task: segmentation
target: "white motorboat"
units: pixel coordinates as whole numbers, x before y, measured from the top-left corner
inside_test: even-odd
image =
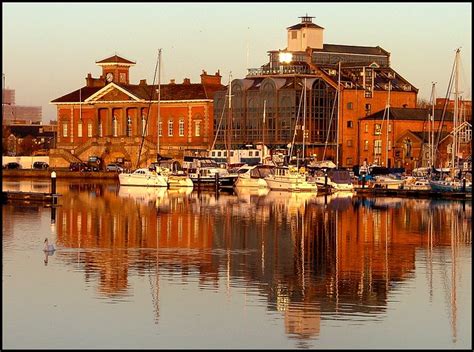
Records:
[[[151,171],[147,168],[140,168],[131,173],[123,173],[119,174],[119,181],[121,186],[135,186],[158,187],[168,187],[168,181],[167,176],[155,171]]]
[[[276,166],[270,165],[264,165],[261,164],[257,165],[249,166],[247,165],[243,166],[237,170],[238,176],[235,185],[237,187],[267,188],[268,187],[265,177],[268,176],[275,167]]]
[[[326,173],[326,175],[321,171],[316,174],[313,178],[320,188],[325,187],[327,181],[327,186],[331,188],[334,191],[349,191],[349,192],[354,190],[354,188],[349,171],[347,170],[329,169]]]
[[[300,173],[295,167],[281,166],[276,166],[269,175],[265,177],[268,187],[272,190],[300,191],[317,193],[317,184],[313,182],[308,181],[306,173]]]

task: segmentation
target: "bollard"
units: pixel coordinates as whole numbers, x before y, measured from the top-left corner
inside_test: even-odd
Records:
[[[324,184],[325,192],[328,193],[328,184],[327,186],[328,176],[326,172],[324,175],[325,179],[324,180]]]
[[[200,190],[201,183],[201,179],[200,174],[198,171],[197,180],[198,186],[198,190]]]
[[[53,200],[53,204],[55,204],[57,203],[56,190],[56,173],[57,172],[53,171],[51,173],[51,192]]]
[[[362,187],[364,190],[365,186],[366,177],[365,173],[362,177]]]
[[[219,190],[219,174],[217,173],[215,173],[215,191],[218,192]]]
[[[466,178],[463,178],[462,181],[462,191],[465,192],[466,190]]]

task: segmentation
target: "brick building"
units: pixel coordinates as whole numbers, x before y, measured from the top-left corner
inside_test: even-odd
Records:
[[[73,161],[85,160],[92,155],[100,156],[106,163],[122,158],[131,162],[133,167],[147,165],[156,159],[157,153],[180,158],[186,150],[197,150],[208,149],[213,137],[213,95],[215,91],[222,88],[220,74],[210,75],[203,70],[200,83],[192,83],[186,77],[180,85],[173,80],[167,84],[150,85],[144,79],[137,84],[130,84],[129,69],[136,63],[116,55],[96,62],[103,69],[100,78],[93,78],[90,72],[86,78],[86,85],[51,102],[57,106],[58,133],[57,142],[57,149],[50,151],[51,165],[63,168]],[[158,139],[158,118],[160,134]]]
[[[418,90],[390,66],[390,53],[379,47],[354,46],[327,44],[323,43],[323,28],[312,22],[312,17],[304,16],[301,23],[287,28],[288,34],[287,49],[269,51],[269,62],[258,69],[249,69],[247,76],[243,79],[235,79],[231,82],[232,108],[228,114],[227,91],[216,92],[214,100],[214,128],[217,134],[217,144],[221,147],[232,142],[233,147],[248,144],[265,144],[272,151],[286,149],[293,139],[294,130],[297,131],[294,144],[301,154],[303,143],[302,125],[305,126],[305,156],[315,156],[317,160],[326,159],[338,161],[340,166],[349,167],[363,163],[359,151],[357,128],[359,119],[384,109],[390,98],[390,107],[416,108]],[[299,103],[304,99],[302,93],[306,89],[306,104]],[[221,122],[222,117],[221,130],[216,129]],[[265,104],[265,124],[263,120]],[[338,139],[339,148],[335,147]],[[340,155],[335,155],[338,148]]]
[[[9,125],[15,123],[25,124],[38,123],[42,122],[42,106],[35,106],[17,105],[15,99],[15,89],[2,89],[2,110],[3,118],[2,120],[3,124]]]

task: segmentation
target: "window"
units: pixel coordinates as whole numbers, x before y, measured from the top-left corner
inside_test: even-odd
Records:
[[[168,120],[168,136],[171,136],[169,137],[173,136],[173,120],[169,119],[171,120]]]
[[[78,137],[82,137],[82,123],[79,123],[77,127],[77,135]]]
[[[381,124],[375,124],[374,127],[374,134],[376,135],[380,135],[381,133]]]
[[[69,124],[65,123],[63,125],[63,137],[67,137],[68,135],[68,125]]]
[[[347,105],[347,109],[349,110],[353,110],[353,103],[352,102],[348,102]]]
[[[369,147],[369,142],[368,140],[364,140],[364,150],[367,151],[368,151]]]
[[[124,73],[120,73],[120,82],[121,82],[125,83],[126,81],[126,74]]]
[[[353,166],[353,159],[351,157],[347,157],[349,158],[346,158],[346,165],[349,166]]]
[[[353,128],[353,121],[347,121],[347,128]]]
[[[388,142],[388,150],[391,150],[392,148],[392,142],[390,139]]]
[[[127,118],[127,132],[126,134],[129,138],[132,134],[132,119],[129,115]]]
[[[163,124],[161,120],[159,123],[159,136],[162,136],[163,126]]]
[[[196,121],[195,124],[195,136],[198,137],[201,135],[201,121]]]
[[[371,105],[372,104],[369,103],[365,104],[365,108],[366,114],[370,114],[371,110]]]
[[[142,136],[145,136],[146,135],[147,123],[145,115],[142,115]]]
[[[369,129],[369,127],[367,123],[365,125],[365,133],[368,133]]]
[[[382,145],[382,141],[380,140],[375,140],[374,143],[374,154],[377,155],[381,155]]]
[[[180,119],[179,122],[179,136],[184,136],[184,119]]]
[[[103,132],[102,123],[103,122],[99,121],[98,126],[99,133],[99,137],[102,137],[103,136]]]
[[[350,139],[347,140],[347,145],[348,147],[352,147],[352,140]]]
[[[87,130],[87,135],[88,137],[92,137],[92,123],[88,123]]]
[[[388,126],[388,131],[389,133],[392,132],[392,124],[389,123]]]
[[[297,31],[291,31],[292,39],[297,39]]]
[[[113,119],[113,136],[116,137],[118,136],[118,122],[116,116],[114,116]]]
[[[252,157],[253,156],[253,152],[251,151],[249,151],[249,157]]]

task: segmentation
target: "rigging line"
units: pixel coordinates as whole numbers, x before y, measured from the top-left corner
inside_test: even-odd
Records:
[[[452,86],[454,78],[454,72],[456,64],[456,60],[454,60],[450,77],[445,98],[442,115],[440,119],[440,121],[437,132],[436,146],[434,148],[434,156],[433,165],[435,165],[437,154],[438,147],[440,140],[443,125],[446,111],[447,111],[448,101],[452,88]]]
[[[335,99],[334,100],[329,123],[328,128],[327,135],[325,143],[322,160],[325,160],[325,156],[328,143],[330,133],[330,129],[332,124],[333,116],[336,103],[336,100],[340,99],[339,98],[339,92],[337,92],[337,99]]]
[[[212,146],[211,145],[211,150],[213,150],[217,139],[222,122],[224,113],[225,111],[226,104],[227,98],[226,100],[224,95],[224,103],[221,116],[219,122],[219,124],[217,130],[215,134],[215,137]]]
[[[149,101],[148,110],[147,116],[145,120],[145,127],[142,126],[142,136],[138,154],[136,168],[139,168],[140,159],[141,155],[142,148],[144,143],[145,135],[148,125],[148,120],[151,114],[151,110],[150,109],[152,102],[154,87],[156,78],[156,74],[160,58],[161,49],[159,49],[158,58],[156,62],[153,80],[153,83],[150,89]],[[159,134],[159,126],[157,126],[157,134]],[[159,94],[161,95],[161,91]],[[161,99],[161,96],[159,98]]]
[[[291,159],[291,156],[293,151],[294,143],[296,136],[297,132],[296,127],[298,123],[300,115],[301,108],[301,104],[303,100],[303,98],[302,100],[304,90],[302,90],[299,104],[297,116],[294,127],[294,132],[293,136],[290,150],[289,159]],[[306,87],[305,88],[306,90]]]

